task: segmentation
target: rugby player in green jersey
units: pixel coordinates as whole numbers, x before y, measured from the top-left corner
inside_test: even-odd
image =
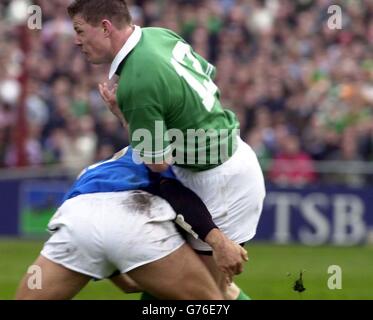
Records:
[[[206,205],[219,229],[213,230],[217,243],[221,232],[238,244],[243,244],[254,237],[261,213],[265,194],[265,186],[262,172],[253,150],[239,138],[239,124],[234,114],[220,104],[219,91],[213,80],[215,68],[191,48],[185,41],[172,31],[161,28],[143,28],[133,25],[125,0],[76,0],[67,8],[77,34],[76,43],[92,64],[111,64],[109,78],[118,75],[117,88],[110,89],[106,83],[99,86],[101,94],[111,110],[122,122],[127,124],[134,153],[154,172],[162,172],[172,165],[174,172],[180,181],[199,195]],[[236,250],[227,250],[226,255],[217,259],[211,253],[211,247],[201,240],[190,236],[188,243],[199,253],[201,258],[209,269],[227,299],[245,299],[245,295],[233,284],[227,285],[227,279],[242,271],[242,264],[246,256],[243,249],[238,246]]]

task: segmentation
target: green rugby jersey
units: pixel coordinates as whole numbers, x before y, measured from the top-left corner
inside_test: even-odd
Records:
[[[239,124],[233,112],[223,108],[220,102],[218,89],[212,80],[215,73],[215,68],[193,50],[185,41],[172,31],[161,28],[142,28],[136,27],[133,33],[114,60],[110,72],[110,77],[116,72],[119,76],[117,95],[118,104],[128,124],[131,144],[135,152],[139,153],[146,163],[160,163],[172,157],[175,165],[197,171],[210,169],[229,159],[235,150]]]

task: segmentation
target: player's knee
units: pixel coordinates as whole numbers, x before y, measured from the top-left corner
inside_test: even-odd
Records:
[[[179,282],[177,286],[169,287],[168,291],[173,293],[173,299],[180,300],[224,300],[223,296],[219,289],[214,282],[206,279],[198,279],[198,277],[194,277],[182,282],[182,287]]]
[[[239,287],[234,283],[229,284],[231,285],[226,285],[226,287],[224,291],[223,290],[224,299],[227,300],[236,300],[238,295],[239,295],[240,291]]]
[[[185,293],[187,293],[187,297],[185,297],[185,299],[192,300],[224,300],[224,297],[219,289],[214,282],[209,280],[207,282],[205,278],[205,281],[200,281],[194,285],[192,284],[191,284],[185,288]]]

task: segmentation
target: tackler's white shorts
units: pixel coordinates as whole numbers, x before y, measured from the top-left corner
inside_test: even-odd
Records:
[[[259,163],[255,154],[251,147],[238,138],[238,145],[237,149],[230,159],[217,167],[209,170],[198,172],[193,172],[187,169],[173,166],[173,170],[178,179],[187,187],[194,191],[203,201],[209,210],[215,223],[220,229],[224,233],[232,240],[238,243],[243,243],[253,238],[255,234],[262,210],[265,196],[265,185],[263,175]],[[210,251],[211,247],[199,239],[195,239],[192,235],[188,235],[188,242],[194,249],[202,251]]]
[[[126,191],[122,192],[98,193],[81,195],[64,202],[48,224],[48,228],[52,235],[45,244],[41,254],[48,259],[69,269],[100,279],[108,277],[118,270],[123,274],[135,268],[162,258],[170,254],[182,246],[185,242],[176,229],[173,220],[176,214],[169,204],[164,200],[158,197],[142,191]]]

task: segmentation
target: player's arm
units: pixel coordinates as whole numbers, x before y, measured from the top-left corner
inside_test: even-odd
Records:
[[[212,217],[206,206],[196,193],[186,187],[179,181],[175,179],[161,177],[159,184],[159,195],[170,203],[177,214],[176,222],[196,237],[200,238],[201,240],[206,241],[210,232],[214,229],[219,229],[213,221]]]
[[[134,153],[137,157],[143,163],[150,169],[155,172],[162,172],[168,169],[170,163],[172,163],[172,150],[170,142],[167,138],[167,130],[164,113],[163,106],[159,105],[154,101],[153,105],[138,106],[131,108],[126,108],[125,113],[125,117],[128,123],[130,142]]]
[[[233,276],[243,271],[243,263],[248,260],[247,254],[246,250],[226,237],[219,229],[213,221],[210,213],[205,205],[198,195],[188,188],[183,185],[180,181],[172,178],[165,178],[153,173],[149,173],[153,181],[158,180],[156,184],[157,194],[169,202],[177,214],[175,222],[192,235],[201,239],[210,245],[212,249],[214,258],[220,269],[228,275],[230,281]]]
[[[116,95],[116,91],[119,85],[115,84],[112,88],[109,88],[108,84],[106,82],[98,84],[99,91],[101,96],[108,108],[120,121],[125,128],[127,123],[121,110],[117,102]],[[158,173],[164,172],[168,169],[170,161],[168,162],[157,159],[157,163],[152,163],[153,159],[148,157],[145,162],[145,163],[151,171]],[[134,119],[136,111],[131,111],[131,119]],[[170,159],[170,155],[167,159],[168,160]],[[134,127],[133,123],[131,127]],[[142,128],[145,129],[147,128]]]

